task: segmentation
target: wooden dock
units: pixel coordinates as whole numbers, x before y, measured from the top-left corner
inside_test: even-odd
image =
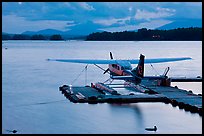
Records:
[[[126,85],[122,88],[125,90],[125,89],[133,91],[138,93],[121,94],[117,89],[119,88],[115,87],[111,87],[102,83],[96,83],[95,85],[83,87],[75,87],[64,85],[60,87],[59,88],[59,89],[62,93],[67,98],[72,102],[77,103],[88,103],[92,104],[108,102],[106,103],[126,103],[147,102],[158,102],[171,103],[173,107],[174,106],[178,106],[181,109],[192,112],[193,113],[200,113],[198,114],[202,116],[202,95],[193,94],[191,91],[187,91],[176,87],[166,86],[158,86],[151,83],[147,81],[139,85],[130,86]]]
[[[198,76],[199,77],[193,78],[179,77],[171,77],[171,80],[170,78],[171,82],[202,82],[202,78]]]
[[[116,95],[108,94],[103,93],[103,90],[99,90],[95,88],[89,87],[70,87],[65,85],[61,87],[60,86],[60,90],[65,96],[67,98],[72,102],[77,103],[105,103],[103,102],[112,103],[127,103],[146,102],[167,102],[168,100],[166,97],[161,94],[154,94],[150,95],[142,93],[132,94],[122,95],[118,93]]]
[[[143,84],[145,88],[155,92],[156,93],[162,94],[168,98],[170,103],[173,105],[171,106],[177,106],[181,109],[185,109],[186,111],[190,111],[196,113],[202,114],[202,96],[200,93],[199,95],[195,94],[191,91],[186,91],[188,90],[179,89],[176,85],[175,87],[169,86],[158,86],[150,84],[147,82]]]

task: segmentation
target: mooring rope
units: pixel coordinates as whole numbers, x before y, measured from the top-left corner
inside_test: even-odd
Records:
[[[71,85],[78,79],[85,70],[87,71],[88,63],[85,67],[79,74],[71,83]],[[85,78],[87,78],[87,74],[86,77]],[[86,80],[88,79],[84,79]],[[87,81],[85,81],[85,82],[86,82]]]
[[[85,67],[85,85],[87,85],[87,73],[88,63]]]
[[[160,75],[156,70],[150,62],[150,65],[152,68],[157,74],[158,75]]]

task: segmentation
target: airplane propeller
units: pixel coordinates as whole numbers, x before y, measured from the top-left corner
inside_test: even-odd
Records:
[[[110,53],[110,58],[113,59],[113,56],[111,52]]]

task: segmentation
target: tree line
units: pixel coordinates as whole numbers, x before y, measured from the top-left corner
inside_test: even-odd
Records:
[[[139,29],[137,30],[139,31],[133,31],[113,32],[105,32],[107,31],[101,32],[97,32],[87,35],[89,36],[78,37],[78,39],[81,39],[89,41],[202,41],[202,28],[196,27],[191,27],[189,28],[180,28],[168,30],[153,30],[145,28]],[[68,38],[63,38],[60,34],[55,34],[50,36],[46,35],[37,34],[35,35],[15,34],[8,34],[2,33],[2,40],[64,40]],[[71,37],[67,39],[72,39]],[[73,39],[77,39],[75,38],[73,38]]]
[[[99,32],[93,33],[88,35],[86,39],[88,41],[202,41],[202,28],[196,27],[191,27],[187,28],[180,28],[168,30],[153,30],[149,29],[149,30],[146,28],[138,29],[138,31],[132,31],[114,32],[109,32],[103,31],[105,32]]]
[[[2,34],[2,40],[64,40],[61,35],[58,34],[49,36],[45,36],[40,34],[38,35],[32,35],[18,34],[11,35],[9,34]]]

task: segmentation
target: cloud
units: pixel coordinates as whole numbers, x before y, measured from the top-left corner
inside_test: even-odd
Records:
[[[132,18],[130,14],[129,16],[122,18],[108,18],[94,20],[93,22],[99,24],[106,26],[110,26],[109,28],[105,29],[107,30],[111,30],[116,29],[114,26],[119,26],[121,30],[126,28],[129,30],[135,29],[136,27],[140,28],[140,26],[142,27],[148,25],[146,26],[150,29],[155,27],[150,27],[149,21],[150,22],[157,26],[154,22],[158,22],[161,24],[165,24],[170,22],[166,20],[162,20],[162,18],[168,17],[174,15],[174,13],[177,11],[174,9],[166,8],[156,7],[158,8],[154,8],[154,12],[151,12],[146,10],[142,10],[138,9],[135,15],[134,14]],[[133,10],[131,6],[127,10],[131,12]],[[157,18],[157,21],[150,21],[152,20],[156,20]],[[113,26],[111,28],[111,25]]]
[[[156,10],[156,12],[149,12],[151,11],[137,9],[135,16],[135,19],[143,19],[148,20],[152,19],[161,18],[168,17],[174,15],[176,10],[175,9],[163,8],[157,7]]]
[[[100,30],[112,32],[123,31],[134,31],[138,29],[144,28],[151,29],[155,29],[164,25],[171,23],[173,21],[167,20],[151,20],[153,21],[143,22],[145,23],[140,23],[137,25],[127,25],[119,27],[112,27],[100,29]]]
[[[49,20],[45,20],[31,21],[27,20],[23,17],[19,17],[15,15],[5,15],[7,16],[2,16],[2,30],[3,32],[14,33],[18,34],[29,30],[30,31],[37,31],[45,29],[50,29],[50,28],[59,30],[64,31],[67,26],[71,26],[75,25],[74,22],[75,21],[65,21]]]
[[[21,2],[2,2],[2,16],[4,16],[2,19],[2,25],[3,31],[6,30],[16,32],[19,30],[19,33],[23,31],[27,28],[27,30],[31,30],[36,29],[36,30],[41,29],[40,22],[45,28],[45,29],[49,27],[54,29],[58,28],[60,30],[65,29],[71,25],[83,24],[90,20],[100,26],[102,25],[107,28],[113,28],[117,26],[122,30],[122,28],[126,29],[131,29],[136,27],[137,25],[150,22],[154,20],[174,20],[174,21],[186,19],[202,19],[202,2],[180,2],[176,3],[172,2]],[[9,19],[6,17],[10,16]],[[65,25],[68,23],[70,25]],[[50,23],[54,23],[51,25]],[[73,21],[75,22],[68,22]]]
[[[132,7],[129,7],[128,10],[130,12],[133,10]]]
[[[65,2],[61,4],[64,6],[70,8],[72,7],[70,3],[69,2]]]
[[[89,11],[94,10],[96,9],[92,8],[94,7],[85,2],[79,2],[78,5],[82,8]]]
[[[92,22],[106,26],[109,26],[114,24],[118,24],[122,25],[125,24],[126,21],[131,19],[129,18],[131,17],[124,17],[126,18],[122,18],[116,19],[117,18],[103,19],[95,20]]]

